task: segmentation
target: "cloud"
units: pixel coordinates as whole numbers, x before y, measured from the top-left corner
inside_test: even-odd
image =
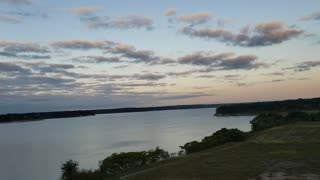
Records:
[[[68,41],[59,41],[51,43],[52,46],[56,48],[70,49],[75,50],[81,50],[98,49],[103,49],[108,46],[109,42],[105,41],[94,41],[76,40],[70,40]]]
[[[66,82],[67,83],[75,82],[75,80],[73,79],[69,79],[58,77],[40,76],[17,76],[15,80],[17,82],[21,81],[20,85],[23,83],[29,85],[38,85],[36,86],[43,85],[48,85],[56,87],[61,85],[64,86]]]
[[[137,49],[133,46],[128,45],[124,44],[119,44],[112,48],[110,52],[114,54],[120,54],[122,57],[130,59],[134,59],[138,61],[139,62],[144,62],[149,63],[160,59],[159,57],[155,56],[153,51],[147,50],[135,50]]]
[[[299,36],[304,33],[304,31],[296,29],[292,27],[286,27],[282,22],[276,21],[266,22],[256,24],[253,28],[249,26],[244,27],[239,34],[234,33],[230,31],[222,29],[215,29],[211,28],[195,29],[191,27],[185,27],[180,30],[180,32],[191,37],[196,37],[208,39],[214,39],[223,42],[227,43],[228,45],[248,47],[269,46],[275,44],[279,44],[283,42]]]
[[[77,57],[72,59],[72,61],[80,63],[99,64],[102,63],[114,63],[121,62],[119,58],[117,57],[112,57],[96,56],[80,56],[82,57]]]
[[[185,94],[171,95],[165,95],[157,97],[160,98],[162,100],[173,100],[186,99],[195,98],[207,96],[213,96],[205,93],[187,93],[189,94]]]
[[[19,56],[15,56],[18,58],[35,60],[36,59],[51,59],[51,56],[49,55],[17,55]]]
[[[153,51],[149,50],[138,50],[133,46],[125,44],[118,43],[110,41],[92,41],[74,40],[69,41],[65,41],[55,42],[51,44],[53,47],[66,49],[79,50],[99,49],[103,51],[107,56],[86,56],[75,58],[72,60],[82,63],[89,63],[118,62],[141,63],[146,63],[151,65],[180,64],[187,64],[201,66],[211,66],[211,68],[227,70],[230,69],[254,69],[262,67],[268,67],[265,63],[256,62],[257,57],[253,55],[234,56],[234,53],[230,52],[221,53],[215,54],[208,52],[198,52],[186,55],[177,59],[172,59],[160,57],[156,55]],[[120,55],[115,57],[110,55]],[[212,72],[212,69],[208,70]]]
[[[240,75],[231,74],[229,75],[224,75],[224,78],[229,79],[238,79],[242,76]]]
[[[165,11],[165,15],[168,16],[174,16],[178,13],[177,12],[175,8],[170,8],[172,9],[168,9]]]
[[[184,71],[180,72],[169,72],[165,75],[179,77],[184,77],[192,75],[193,72],[194,74],[194,71]]]
[[[300,63],[293,67],[287,68],[288,69],[292,69],[296,71],[300,71],[299,72],[311,70],[312,68],[319,67],[320,65],[320,61],[308,61]]]
[[[216,54],[212,55],[212,53],[206,52],[194,52],[196,53],[189,54],[185,56],[179,58],[178,61],[182,64],[188,64],[197,65],[208,66],[213,64],[217,62],[233,55],[235,54],[231,52]]]
[[[257,56],[253,55],[241,55],[243,56],[239,56],[231,58],[225,59],[219,64],[217,66],[224,70],[242,69],[249,69],[247,70],[253,69],[257,69],[262,67],[266,67],[268,66],[264,63],[254,62],[257,60]]]
[[[211,15],[209,13],[203,12],[199,12],[201,13],[195,13],[190,15],[182,16],[178,17],[178,20],[181,22],[187,23],[191,26],[192,26],[205,23],[209,21],[211,19]]]
[[[74,91],[82,89],[83,83],[75,82],[78,80],[68,74],[73,72],[70,72],[67,70],[75,69],[75,66],[71,64],[50,64],[43,62],[29,62],[17,61],[15,62],[0,62],[0,75],[1,92],[0,94],[13,94],[26,95],[49,94],[70,94]],[[76,90],[73,88],[77,88]]]
[[[129,67],[129,65],[118,65],[120,66],[116,66],[113,68],[117,69],[121,69]]]
[[[169,63],[166,59],[156,56],[154,52],[150,50],[138,50],[133,46],[119,43],[111,41],[94,41],[74,40],[68,41],[61,41],[50,43],[55,48],[65,49],[78,50],[88,50],[97,49],[102,50],[104,54],[108,54],[119,55],[120,57],[113,57],[104,58],[100,56],[92,57],[94,56],[88,57],[82,57],[82,60],[76,58],[75,61],[89,62],[88,59],[92,62],[116,62],[121,60],[118,58],[124,58],[130,61],[126,62],[137,63],[151,63],[149,64],[158,63]],[[95,58],[95,60],[92,59]]]
[[[40,18],[44,19],[48,18],[48,16],[46,12],[30,12],[23,10],[19,9],[17,12],[17,10],[13,10],[1,11],[1,13],[6,15],[12,17],[20,22],[24,22],[25,20],[25,19],[37,17],[37,18],[41,17]]]
[[[320,12],[315,12],[311,14],[300,18],[300,20],[304,21],[308,21],[312,20],[316,21],[320,20]]]
[[[270,76],[270,75],[273,76],[283,76],[286,74],[282,72],[274,72],[272,73],[263,74],[263,75]]]
[[[32,1],[28,0],[1,0],[0,3],[6,3],[14,5],[28,5],[32,4]]]
[[[156,74],[152,74],[148,73],[150,74],[136,74],[131,77],[134,79],[141,80],[156,81],[162,79],[166,77],[165,75]]]
[[[24,21],[22,19],[11,17],[6,17],[0,16],[0,22],[6,22],[16,24],[21,23]]]
[[[95,12],[101,8],[98,7],[78,7],[74,8],[71,8],[70,11],[77,14],[89,14]]]
[[[216,54],[215,54],[208,52],[196,52],[179,58],[178,60],[180,64],[185,64],[201,66],[207,66],[211,67],[216,70],[223,70],[244,69],[255,69],[269,66],[265,63],[257,62],[258,57],[254,55],[247,55],[235,56],[235,54],[231,52]]]
[[[297,80],[302,81],[311,79],[309,78],[298,78]]]
[[[127,16],[121,17],[113,21],[112,26],[118,28],[122,29],[139,28],[144,28],[149,30],[153,28],[153,26],[152,28],[153,23],[152,19],[149,18],[145,16],[141,15],[129,15]]]
[[[51,52],[48,47],[40,45],[36,43],[23,43],[11,41],[0,41],[0,49],[2,49],[2,51],[0,51],[0,56],[16,58],[25,59],[50,59],[51,57],[50,55],[46,55]],[[29,54],[32,53],[34,54]]]
[[[271,82],[282,82],[287,80],[284,79],[273,79],[275,80],[271,80]]]
[[[17,57],[17,55],[13,53],[9,52],[1,52],[0,50],[0,56],[9,57]]]
[[[43,62],[18,62],[16,63],[21,64],[24,66],[28,67],[34,71],[35,72],[37,72],[41,74],[54,73],[60,73],[64,74],[66,71],[67,70],[71,69],[75,69],[75,66],[72,64],[51,64]]]
[[[166,74],[167,76],[182,77],[186,77],[194,75],[192,74],[196,74],[209,73],[215,71],[215,70],[216,69],[212,68],[208,67],[210,68],[194,69],[186,71],[174,72],[167,72]],[[181,64],[183,64],[187,63],[185,62],[183,63]],[[196,76],[199,77],[201,76]]]
[[[149,30],[153,29],[153,20],[150,18],[143,15],[135,14],[131,14],[133,15],[129,15],[113,19],[107,16],[88,15],[80,17],[81,20],[86,23],[86,24],[89,28],[98,29],[107,29],[111,28],[122,29],[144,29]]]
[[[236,83],[236,86],[243,87],[252,85],[254,84],[242,83]]]
[[[43,54],[48,53],[50,52],[48,48],[40,45],[36,43],[26,43],[12,42],[0,41],[0,47],[4,47],[4,51],[6,52],[15,53],[15,54],[20,53],[38,53]]]
[[[18,16],[25,17],[29,17],[38,16],[34,13],[27,12],[17,11],[8,11],[4,12],[2,12],[2,13]]]
[[[200,78],[213,78],[217,76],[214,75],[200,75],[196,77]]]
[[[125,87],[150,87],[154,86],[152,87],[157,86],[166,86],[169,84],[163,83],[156,83],[152,82],[149,82],[145,83],[132,83],[120,84],[120,86]]]
[[[227,74],[229,75],[225,75],[221,77],[219,77],[220,81],[226,83],[230,83],[234,85],[235,84],[237,86],[244,86],[244,84],[245,83],[241,82],[245,77],[245,75],[235,74]],[[247,86],[247,83],[246,84]]]
[[[51,56],[49,55],[19,55],[14,53],[6,52],[0,52],[0,56],[15,58],[20,59],[30,60],[41,59],[51,59]]]
[[[162,57],[156,56],[155,56],[151,59],[153,59],[150,64],[151,65],[174,65],[176,62],[174,59]]]
[[[0,74],[3,73],[18,73],[26,75],[24,74],[30,74],[31,72],[31,70],[23,67],[19,65],[9,62],[0,62]]]

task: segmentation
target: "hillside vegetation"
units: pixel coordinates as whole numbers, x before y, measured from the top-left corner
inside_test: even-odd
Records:
[[[145,179],[204,179],[227,180],[240,180],[281,179],[305,179],[312,180],[320,179],[320,122],[299,122],[272,128],[257,132],[244,142],[229,143],[182,157],[155,164],[151,168],[124,176],[122,179],[142,180]]]

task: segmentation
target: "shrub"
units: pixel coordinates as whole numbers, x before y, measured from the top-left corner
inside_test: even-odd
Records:
[[[159,148],[160,147],[155,147],[157,148],[153,150],[149,150],[147,153],[147,162],[148,164],[153,163],[157,161],[158,161],[169,158],[169,154],[168,152],[164,150]]]
[[[185,152],[185,154],[195,153],[193,152],[198,152],[205,149],[202,143],[197,141],[191,141],[193,142],[189,142],[182,146],[179,147]]]
[[[201,142],[195,141],[189,142],[182,146],[179,147],[187,154],[197,152],[210,148],[229,142],[236,142],[245,140],[246,136],[246,133],[237,129],[231,129],[222,128],[222,129],[217,131],[210,136],[205,137]]]
[[[311,115],[311,120],[314,121],[320,121],[320,112],[316,113],[315,113]]]
[[[282,116],[276,113],[264,113],[260,114],[251,121],[250,122],[252,126],[252,131],[258,131],[269,128],[295,122],[304,121],[320,121],[320,113],[313,113],[309,114],[305,112],[297,111],[292,111],[294,112],[289,112],[286,116]]]
[[[203,145],[204,143],[205,148],[209,148],[212,147],[229,142],[235,142],[242,141],[246,138],[246,134],[243,132],[237,129],[230,129],[222,128],[221,130],[217,131],[210,136],[205,137],[202,141]]]
[[[287,122],[291,122],[304,121],[309,121],[311,116],[308,114],[304,112],[296,111],[292,112],[291,112],[287,114],[286,118]]]
[[[252,126],[252,131],[257,131],[269,128],[283,124],[285,120],[284,117],[278,114],[272,113],[263,113],[261,114],[260,114],[251,121],[250,122]]]
[[[157,147],[156,148],[148,151],[115,153],[100,162],[99,169],[95,170],[79,170],[78,166],[78,162],[71,160],[66,161],[61,168],[62,174],[61,180],[100,180],[105,179],[106,176],[113,176],[118,175],[124,173],[131,168],[143,166],[149,164],[165,159],[169,158],[169,153],[166,151]]]
[[[78,162],[71,160],[67,160],[63,165],[62,163],[61,171],[62,169],[62,174],[61,179],[64,180],[77,180],[77,176],[79,172],[78,163]]]
[[[100,171],[105,174],[108,175],[113,175],[122,173],[131,168],[145,165],[147,161],[146,152],[144,151],[140,151],[142,152],[135,152],[119,153],[114,153],[110,156],[100,162]]]
[[[169,153],[158,147],[156,149],[147,151],[133,152],[119,153],[115,153],[100,162],[100,167],[99,167],[101,172],[109,176],[115,175],[117,174],[121,174],[132,168],[144,166],[144,165],[153,163],[157,161],[169,158]]]

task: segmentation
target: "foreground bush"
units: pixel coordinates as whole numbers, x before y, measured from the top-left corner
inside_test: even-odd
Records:
[[[63,164],[61,168],[62,172],[62,176],[61,177],[62,180],[76,180],[77,176],[78,172],[79,174],[78,162],[71,160],[66,161],[64,164]]]
[[[210,136],[203,138],[201,142],[195,141],[190,142],[185,144],[185,145],[179,147],[187,154],[188,154],[201,151],[207,149],[229,142],[237,142],[245,140],[246,136],[246,133],[237,129],[230,129],[222,128],[221,130],[217,131]]]
[[[108,176],[114,176],[122,174],[126,172],[132,168],[139,167],[159,161],[165,159],[169,158],[169,153],[166,151],[158,147],[154,150],[135,152],[115,153],[103,160],[99,164],[99,169],[95,170],[79,170],[77,161],[70,160],[66,161],[61,167],[62,173],[61,180],[99,180],[104,178]]]
[[[100,172],[106,175],[110,176],[124,173],[128,170],[132,168],[144,166],[144,165],[154,163],[154,162],[169,158],[169,153],[166,151],[157,147],[155,150],[143,151],[138,152],[116,153],[113,154],[102,161],[100,163]]]

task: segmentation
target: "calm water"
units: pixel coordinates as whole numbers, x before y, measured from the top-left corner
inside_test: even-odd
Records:
[[[33,122],[4,124],[0,124],[0,180],[54,180],[59,179],[60,173],[60,165],[67,159],[73,159],[78,161],[81,168],[96,168],[99,160],[102,160],[113,152],[147,150],[159,146],[171,152],[175,152],[179,151],[179,146],[191,140],[200,140],[205,136],[209,135],[223,127],[230,128],[238,128],[246,131],[250,129],[249,121],[253,118],[252,116],[232,117],[213,117],[215,109],[210,108],[206,109],[184,110],[149,112],[100,115],[87,117],[58,119]]]

